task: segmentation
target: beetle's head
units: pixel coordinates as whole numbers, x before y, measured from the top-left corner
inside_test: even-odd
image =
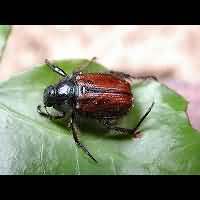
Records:
[[[46,107],[50,107],[53,106],[54,102],[55,102],[56,92],[56,88],[53,86],[51,85],[47,87],[44,91],[43,98],[43,102]]]

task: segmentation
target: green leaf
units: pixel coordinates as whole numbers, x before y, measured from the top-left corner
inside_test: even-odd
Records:
[[[155,105],[148,117],[142,124],[140,128],[143,137],[135,139],[129,136],[124,136],[112,131],[105,130],[93,121],[85,119],[82,123],[82,127],[80,131],[80,138],[97,160],[98,164],[94,162],[80,149],[74,143],[71,131],[64,122],[58,120],[53,122],[40,116],[36,111],[37,105],[42,103],[43,88],[59,80],[58,75],[54,73],[45,65],[35,67],[30,71],[20,74],[0,84],[0,174],[200,174],[200,133],[192,128],[185,112],[187,107],[186,100],[165,86],[155,81],[145,81],[133,83],[132,90],[135,97],[135,105],[131,112],[120,121],[119,125],[123,127],[133,127],[137,123],[139,119],[146,111],[153,101],[155,101]],[[55,62],[63,67],[67,73],[71,73],[73,69],[87,60],[68,60]],[[107,70],[103,66],[94,63],[86,70],[93,72],[102,72]]]
[[[6,45],[7,40],[11,30],[11,26],[9,25],[0,25],[0,62],[1,60],[4,49]]]

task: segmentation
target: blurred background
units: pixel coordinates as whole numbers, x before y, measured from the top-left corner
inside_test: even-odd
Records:
[[[56,25],[48,26],[44,25],[36,26],[25,26],[18,25],[13,26],[0,66],[0,80],[4,80],[19,72],[27,69],[39,64],[43,64],[45,58],[54,60],[59,59],[82,58],[90,59],[95,56],[98,58],[98,62],[104,65],[109,69],[121,71],[136,75],[143,75],[147,74],[156,75],[162,82],[182,95],[190,102],[188,109],[188,113],[194,127],[200,130],[200,122],[199,124],[200,112],[199,106],[200,100],[200,95],[198,92],[200,88],[200,26],[190,26],[174,25],[168,26],[164,25],[154,26],[156,25],[146,26],[135,25],[127,26],[119,26],[111,25],[107,26],[73,25]]]

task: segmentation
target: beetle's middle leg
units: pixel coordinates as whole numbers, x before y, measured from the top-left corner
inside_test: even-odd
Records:
[[[72,113],[71,126],[74,140],[79,147],[93,160],[97,163],[97,161],[91,154],[87,149],[80,141],[78,135],[78,128],[76,124],[77,120],[77,116],[78,117],[76,113],[74,112]]]
[[[46,113],[41,110],[41,105],[38,105],[37,108],[37,112],[42,116],[47,118],[51,120],[60,119],[65,117],[65,113],[63,113],[65,112],[61,113],[61,115],[51,115],[47,110],[45,106]]]
[[[123,79],[123,78],[128,79],[141,79],[145,80],[148,79],[152,79],[158,81],[157,77],[153,76],[132,76],[132,75],[121,72],[113,71],[108,72],[112,74],[113,74],[113,75]]]
[[[149,108],[139,121],[135,127],[136,128],[123,128],[115,126],[112,126],[109,120],[105,120],[104,123],[104,124],[108,129],[113,130],[127,134],[132,135],[136,138],[139,133],[138,129],[141,124],[145,119],[151,111],[154,105],[154,101]]]

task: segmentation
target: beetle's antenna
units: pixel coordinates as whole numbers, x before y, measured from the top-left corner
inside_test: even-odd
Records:
[[[55,72],[64,77],[69,76],[63,71],[65,70],[63,70],[59,67],[57,65],[51,64],[49,60],[47,59],[45,59],[46,66],[47,65],[49,65],[47,66]]]

